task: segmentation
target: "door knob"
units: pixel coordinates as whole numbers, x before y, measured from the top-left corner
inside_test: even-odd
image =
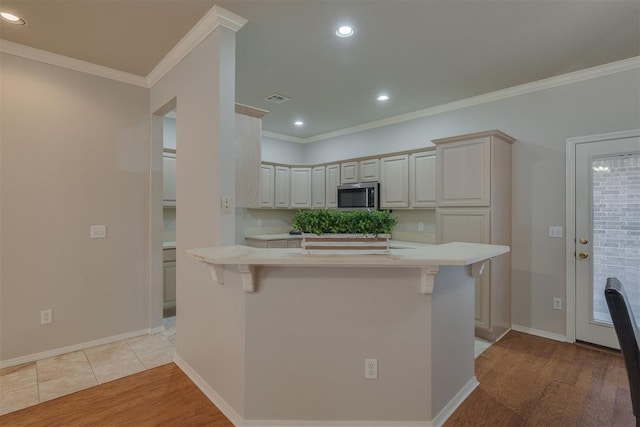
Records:
[[[582,252],[581,253],[580,251],[579,256],[581,259],[585,259],[589,257],[588,253]]]
[[[588,240],[584,238],[580,238],[582,239],[579,239],[579,243],[583,245],[586,245],[588,242]]]

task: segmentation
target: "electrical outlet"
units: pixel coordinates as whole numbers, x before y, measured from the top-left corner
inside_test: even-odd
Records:
[[[101,239],[106,238],[106,225],[93,225],[91,226],[90,227],[90,238],[93,239]]]
[[[563,227],[561,226],[549,226],[549,237],[560,238],[564,237],[563,236]]]
[[[52,309],[45,309],[47,310],[43,310],[40,312],[41,318],[41,325],[49,324],[52,323]]]
[[[377,359],[365,359],[365,379],[377,379],[378,377],[378,363]]]
[[[553,298],[553,308],[559,310],[563,309],[562,308],[562,303],[561,298]]]
[[[424,230],[424,222],[418,222],[418,230],[419,232],[423,232]]]
[[[221,201],[222,214],[231,214],[231,198],[229,197],[223,197]]]

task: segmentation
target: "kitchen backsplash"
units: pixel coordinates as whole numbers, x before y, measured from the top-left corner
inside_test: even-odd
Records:
[[[163,209],[163,242],[174,241],[176,240],[176,207],[166,207],[166,205]]]
[[[236,208],[236,244],[243,244],[245,235],[254,235],[287,233],[291,230],[290,221],[297,210],[284,210],[250,209]],[[410,241],[424,243],[435,243],[436,228],[435,223],[435,210],[394,210],[392,215],[398,218],[398,224],[392,234],[392,238],[396,240]]]

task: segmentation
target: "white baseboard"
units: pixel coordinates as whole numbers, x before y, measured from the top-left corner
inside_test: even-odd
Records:
[[[219,410],[237,427],[438,427],[442,426],[451,415],[479,384],[475,376],[468,382],[440,412],[432,421],[334,421],[280,420],[245,420],[183,359],[176,355],[174,361],[177,365]]]
[[[406,422],[400,421],[395,422],[391,421],[313,421],[291,420],[249,420],[240,425],[243,427],[431,427],[435,425],[430,422],[426,422],[410,421]]]
[[[567,342],[567,336],[536,329],[522,326],[518,325],[512,324],[511,328],[512,330],[529,334],[562,342]]]
[[[32,362],[43,359],[58,356],[64,354],[82,350],[97,346],[111,343],[131,338],[148,334],[152,334],[158,329],[160,331],[164,330],[164,326],[159,328],[138,330],[122,334],[99,339],[59,348],[36,353],[2,361],[0,361],[0,369]]]
[[[439,427],[443,425],[447,420],[470,394],[472,393],[479,384],[475,376],[469,380],[457,394],[445,406],[433,419],[432,424],[435,427]]]
[[[205,395],[235,426],[243,426],[243,418],[234,409],[231,405],[226,402],[185,360],[182,359],[177,353],[174,358],[174,362]]]

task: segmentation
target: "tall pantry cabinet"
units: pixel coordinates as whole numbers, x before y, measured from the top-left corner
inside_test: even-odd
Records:
[[[458,241],[462,242],[495,244],[511,246],[511,148],[515,139],[499,131],[491,131],[433,140],[436,147],[437,177],[436,227],[437,233],[436,240],[438,244]],[[486,265],[484,273],[476,279],[475,316],[476,335],[494,342],[511,327],[511,269],[510,254],[505,254],[489,261]]]

